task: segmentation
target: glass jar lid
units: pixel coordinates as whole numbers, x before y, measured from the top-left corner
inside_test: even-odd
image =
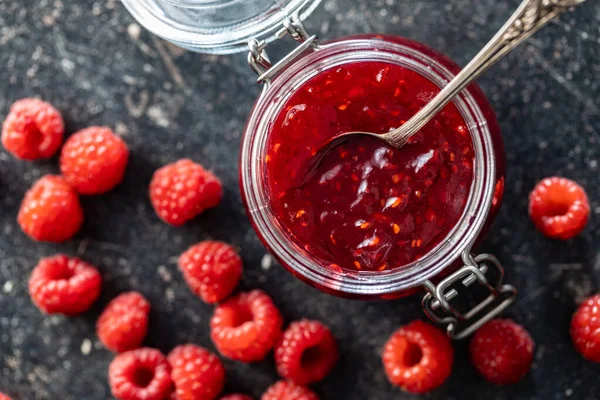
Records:
[[[321,0],[122,0],[123,4],[140,24],[153,33],[181,47],[198,52],[220,54],[232,53],[247,50],[247,42],[254,37],[268,41],[274,39],[276,31],[280,29],[283,18],[297,13],[301,20],[311,13]]]

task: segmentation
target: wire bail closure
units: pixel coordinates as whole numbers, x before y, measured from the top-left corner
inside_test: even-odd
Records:
[[[283,26],[276,34],[277,39],[282,39],[288,35],[301,44],[289,53],[276,64],[272,64],[266,52],[268,44],[265,40],[251,39],[248,44],[249,49],[248,58],[248,63],[253,70],[258,74],[257,83],[264,83],[269,84],[274,76],[280,71],[308,49],[318,50],[319,48],[317,35],[310,35],[302,23],[297,12],[290,17],[286,17],[283,21]]]
[[[444,279],[436,286],[429,280],[424,283],[427,294],[423,297],[422,306],[428,317],[437,324],[445,325],[448,336],[454,339],[461,339],[465,338],[474,332],[487,322],[495,317],[515,301],[517,290],[511,285],[502,284],[504,272],[499,260],[491,254],[472,255],[469,251],[465,251],[462,256],[464,265],[459,269]],[[475,283],[481,285],[488,293],[487,297],[480,301],[466,312],[461,312],[450,302],[462,294],[464,298],[468,289]],[[488,278],[493,278],[493,282]]]

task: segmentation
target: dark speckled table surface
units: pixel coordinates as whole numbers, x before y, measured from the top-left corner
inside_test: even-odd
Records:
[[[176,256],[192,244],[206,238],[224,239],[239,247],[246,267],[242,288],[262,288],[270,293],[288,321],[307,316],[328,322],[338,339],[343,355],[333,375],[314,387],[322,399],[375,400],[419,398],[399,391],[386,382],[379,355],[386,338],[399,326],[422,315],[419,296],[393,301],[360,302],[330,297],[294,279],[271,259],[248,223],[237,186],[237,157],[242,129],[259,89],[243,55],[212,56],[190,53],[166,44],[139,27],[118,1],[0,0],[0,116],[4,117],[14,99],[37,95],[55,104],[64,114],[69,134],[91,124],[108,124],[126,139],[132,154],[124,183],[107,195],[82,199],[86,214],[84,230],[63,246],[34,243],[21,232],[15,220],[22,194],[40,175],[57,171],[57,161],[22,163],[0,150],[0,389],[17,399],[100,400],[111,398],[105,374],[112,355],[97,342],[93,323],[107,301],[119,292],[135,288],[152,300],[151,333],[145,343],[165,351],[185,341],[212,347],[207,326],[212,309],[195,298],[186,287],[176,267]],[[533,370],[523,382],[507,388],[492,387],[481,380],[468,362],[465,342],[456,343],[456,361],[451,379],[427,399],[531,399],[600,399],[600,366],[582,360],[569,343],[568,324],[578,300],[600,289],[600,187],[598,179],[600,152],[600,4],[593,0],[548,26],[479,80],[497,113],[506,141],[508,168],[505,203],[482,250],[496,254],[505,263],[507,279],[520,289],[518,301],[506,314],[526,325],[537,345]],[[367,32],[383,32],[412,37],[446,53],[463,65],[486,42],[517,5],[517,0],[325,0],[306,25],[325,38]],[[26,280],[38,258],[60,252],[77,255],[99,266],[105,281],[101,302],[80,318],[46,317],[34,308],[27,293]],[[225,185],[225,198],[219,207],[179,229],[158,221],[147,199],[147,185],[155,168],[182,157],[190,157],[213,169]],[[538,180],[549,175],[563,175],[579,181],[587,189],[592,205],[591,220],[582,236],[564,243],[548,240],[535,230],[527,216],[527,194]],[[277,378],[272,360],[249,366],[227,361],[227,391],[243,391],[256,397]]]

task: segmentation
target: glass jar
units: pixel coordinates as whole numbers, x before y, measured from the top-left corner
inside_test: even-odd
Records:
[[[244,40],[248,39],[248,62],[259,76],[256,82],[264,84],[264,88],[253,109],[245,129],[240,157],[240,180],[241,192],[251,221],[259,237],[284,267],[297,277],[324,291],[335,295],[364,299],[401,297],[424,289],[423,308],[431,319],[446,326],[449,336],[457,338],[465,337],[505,308],[513,301],[516,291],[512,286],[502,284],[503,270],[496,258],[487,254],[475,256],[472,250],[483,237],[495,216],[503,195],[505,160],[499,126],[489,102],[475,84],[462,91],[453,101],[467,126],[474,150],[473,179],[464,211],[456,224],[439,244],[417,260],[398,268],[378,272],[333,270],[322,266],[302,247],[285,234],[270,206],[265,157],[270,128],[286,101],[304,83],[318,74],[348,63],[384,62],[412,70],[439,87],[445,86],[461,68],[443,55],[419,43],[401,37],[365,35],[348,37],[322,44],[304,28],[301,21],[316,5],[319,0],[229,0],[122,0],[144,26],[161,36],[191,50],[219,53],[233,52],[240,49]],[[297,47],[277,63],[271,63],[266,53],[268,41],[290,35],[298,42]],[[459,306],[456,301],[472,296],[460,294],[475,283],[482,289],[468,307]],[[253,11],[244,15],[222,12],[243,4]]]
[[[281,28],[281,23],[285,16],[296,14],[302,20],[311,13],[321,0],[122,0],[124,5],[140,24],[153,33],[185,49],[204,53],[225,54],[247,50],[247,44],[250,39],[260,36],[268,42],[277,38],[275,32]]]

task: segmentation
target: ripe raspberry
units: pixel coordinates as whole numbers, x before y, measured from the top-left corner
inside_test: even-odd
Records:
[[[17,219],[20,226],[24,233],[37,241],[60,242],[68,240],[78,231],[83,223],[84,217],[77,193],[70,187],[61,176],[45,175],[36,182],[26,193],[20,208]]]
[[[572,319],[570,332],[573,343],[578,352],[582,354],[588,360],[600,363],[600,293],[587,299],[579,306]]]
[[[245,293],[241,293],[216,307],[210,322],[211,328],[211,337],[216,347],[222,355],[231,359],[247,362],[261,361],[272,348],[281,335],[282,316],[268,295],[258,289]]]
[[[145,337],[147,332],[150,308],[150,304],[144,296],[137,292],[128,292],[120,295],[113,299],[107,306],[98,319],[96,328],[99,339],[108,349],[118,353],[139,348]]]
[[[223,397],[219,400],[253,400],[253,398],[247,395],[239,394],[231,394]],[[0,400],[2,400],[1,397]]]
[[[220,302],[228,297],[238,284],[242,274],[242,260],[231,246],[223,242],[205,241],[191,247],[179,257],[179,266],[190,289],[205,302],[210,303]]]
[[[199,215],[206,209],[214,207],[220,202],[222,195],[222,189],[220,181],[211,172],[207,171],[200,165],[188,159],[183,159],[174,163],[166,165],[155,172],[151,181],[149,192],[151,202],[158,216],[167,223],[178,226]]]
[[[419,320],[416,320],[402,327],[391,336],[385,345],[382,357],[385,373],[392,384],[400,386],[404,390],[414,393],[424,393],[434,390],[445,382],[451,373],[453,361],[453,349],[449,339],[442,331],[432,325]]]
[[[171,369],[165,356],[159,350],[148,348],[140,348],[117,355],[110,364],[108,374],[109,382],[113,396],[120,400],[163,400],[169,397],[173,390],[173,383],[170,376]]]
[[[508,319],[496,319],[487,323],[474,334],[470,344],[470,354],[472,363],[480,374],[491,383],[501,385],[517,383],[529,370],[532,365],[534,344],[529,334],[523,327]]]
[[[97,269],[92,265],[77,258],[70,258],[65,255],[60,254],[54,256],[41,259],[33,270],[29,280],[29,293],[35,305],[41,310],[49,314],[59,313],[67,315],[76,315],[88,310],[100,295],[102,279]]]
[[[304,385],[322,380],[327,376],[335,365],[339,355],[336,341],[330,330],[324,325],[317,321],[302,320],[298,322],[292,322],[275,348],[275,360],[279,375],[300,385]]]
[[[588,199],[584,189],[574,181],[565,178],[551,177],[543,180],[534,188],[529,197],[529,213],[530,217],[540,231],[548,237],[566,240],[571,238],[582,232],[587,222],[590,210]]]
[[[60,147],[64,132],[64,125],[62,115],[51,104],[35,98],[26,98],[17,101],[11,106],[10,111],[3,125],[2,134],[2,143],[7,150],[18,158],[26,160],[33,160],[52,157]]]
[[[297,385],[292,382],[281,380],[269,387],[262,396],[260,400],[319,400],[319,397],[312,391],[305,387]]]
[[[67,182],[80,193],[85,195],[100,194],[109,191],[122,181],[129,158],[129,151],[125,142],[106,127],[92,126],[79,131],[68,138],[62,149],[60,159],[60,169]]]
[[[176,388],[175,392],[177,400],[211,400],[215,399],[223,389],[225,381],[225,370],[219,358],[204,348],[191,344],[187,344],[176,347],[169,355],[168,360],[172,368],[171,376]]]
[[[0,400],[12,400],[9,396],[2,393],[0,393]],[[244,399],[239,399],[242,400]]]

